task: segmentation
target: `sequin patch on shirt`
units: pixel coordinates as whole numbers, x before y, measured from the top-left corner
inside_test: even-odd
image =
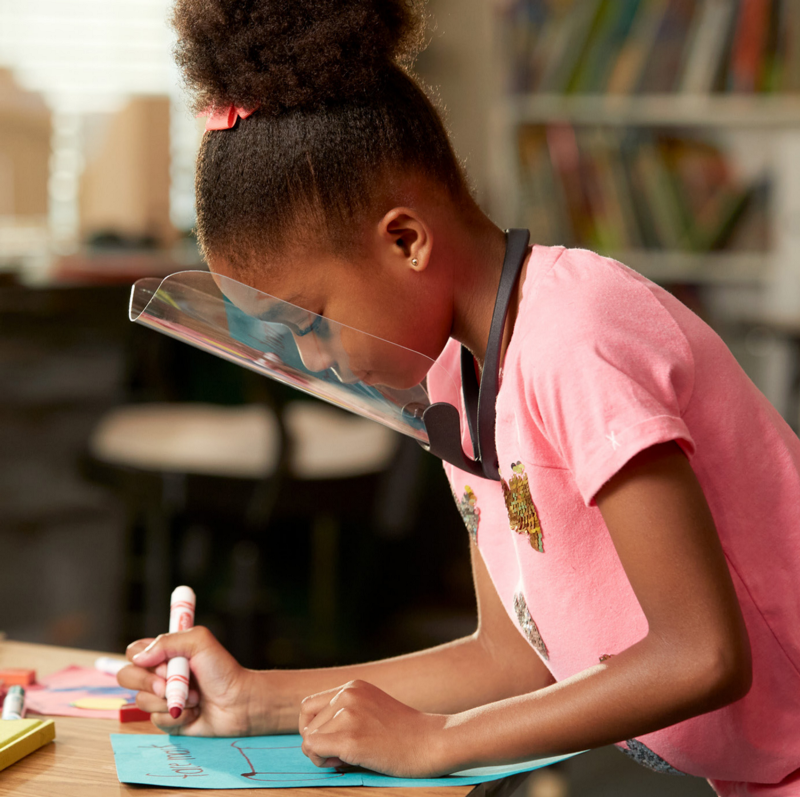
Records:
[[[456,501],[460,513],[463,519],[470,536],[473,541],[477,542],[477,537],[480,515],[480,511],[477,505],[477,498],[475,494],[469,486],[465,486],[465,490],[463,498]]]
[[[538,514],[531,495],[528,478],[522,463],[516,461],[511,467],[514,474],[507,483],[501,476],[502,490],[512,531],[521,534],[527,534],[531,547],[540,552],[544,552],[543,541],[543,533]]]
[[[617,747],[623,752],[638,763],[656,772],[667,774],[680,775],[686,774],[674,768],[664,760],[643,744],[635,739],[626,740],[627,749],[623,747]]]
[[[549,653],[537,626],[530,613],[524,596],[521,592],[517,592],[514,596],[514,609],[520,626],[528,640],[545,660],[549,660]]]

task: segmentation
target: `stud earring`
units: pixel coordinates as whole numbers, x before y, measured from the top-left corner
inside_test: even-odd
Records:
[[[416,258],[412,258],[411,260],[411,264],[413,267],[417,267],[419,263],[418,259]]]

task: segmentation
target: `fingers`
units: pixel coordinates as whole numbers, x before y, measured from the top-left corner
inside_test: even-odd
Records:
[[[126,648],[126,657],[130,662],[133,656],[140,652],[152,642],[154,641],[153,638],[144,638],[133,642]]]
[[[153,638],[145,638],[131,643],[126,650],[126,656],[130,662],[133,657],[147,648],[151,643],[155,641]],[[167,666],[166,662],[164,662],[155,668],[155,673],[161,677],[166,678]]]
[[[344,763],[354,763],[347,759],[347,743],[348,733],[356,719],[352,706],[358,699],[358,691],[370,685],[360,681],[353,681],[339,688],[308,697],[301,704],[300,730],[303,737],[302,750],[309,759],[318,767],[333,767],[340,766]]]
[[[322,768],[333,768],[345,766],[346,762],[336,756],[328,757],[321,756],[313,752],[310,746],[305,741],[301,747],[304,753],[311,762],[316,766]],[[314,733],[315,737],[321,735],[318,733]]]
[[[298,720],[299,732],[304,733],[307,728],[311,727],[313,722],[320,712],[329,707],[332,699],[339,693],[341,687],[306,697],[301,703],[300,712]],[[318,727],[319,723],[315,723],[313,727]]]
[[[191,726],[198,720],[199,714],[199,708],[195,707],[186,707],[181,713],[178,718],[173,719],[169,713],[165,711],[161,712],[155,712],[151,714],[151,722],[158,728],[166,733],[173,735],[193,735]]]
[[[142,691],[137,694],[135,701],[138,708],[151,714],[167,712],[166,701],[162,698],[147,692]]]
[[[164,697],[166,684],[165,673],[162,676],[155,672],[133,665],[127,665],[120,670],[117,674],[117,681],[122,687],[136,691],[150,693],[160,698]]]
[[[150,712],[161,712],[166,711],[165,691],[167,666],[165,662],[152,670],[146,669],[132,664],[122,668],[117,675],[117,681],[123,687],[137,692],[136,704],[143,710]],[[199,702],[199,692],[195,689],[189,689],[186,706],[197,706]]]
[[[357,679],[335,688],[306,697],[301,703],[301,708],[298,722],[300,733],[304,733],[306,729],[310,731],[319,727],[332,717],[336,710],[341,707],[349,704],[350,699],[355,691],[369,685]]]
[[[318,767],[335,767],[347,763],[356,763],[348,759],[348,741],[351,737],[347,730],[351,720],[346,716],[340,717],[341,712],[337,712],[332,721],[327,724],[325,730],[315,730],[304,736],[301,748],[304,754]]]
[[[191,629],[171,634],[161,634],[144,646],[140,644],[146,640],[138,640],[129,647],[138,646],[135,652],[130,654],[130,660],[139,667],[153,668],[173,657],[181,656],[190,659],[212,646],[220,646],[209,630],[201,626],[196,626]]]
[[[140,691],[137,695],[136,699],[136,703],[139,708],[151,714],[167,712],[167,704],[165,699],[161,696],[144,691]],[[199,706],[199,695],[196,690],[190,689],[187,699],[185,708],[193,708]]]

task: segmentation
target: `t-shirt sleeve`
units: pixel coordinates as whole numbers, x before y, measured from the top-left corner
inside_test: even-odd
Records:
[[[582,255],[594,259],[590,269],[578,267],[565,256],[541,284],[536,299],[536,319],[527,327],[522,358],[528,405],[553,449],[573,475],[585,504],[591,505],[598,490],[637,453],[657,443],[676,441],[690,457],[694,452],[694,442],[683,417],[694,383],[694,364],[690,346],[678,324],[647,285],[618,264],[587,252]]]

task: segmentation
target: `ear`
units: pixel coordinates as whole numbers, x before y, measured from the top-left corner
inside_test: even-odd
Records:
[[[391,209],[379,222],[377,231],[381,247],[389,261],[399,265],[403,265],[420,272],[426,269],[430,260],[433,241],[431,229],[417,211],[406,207]]]

